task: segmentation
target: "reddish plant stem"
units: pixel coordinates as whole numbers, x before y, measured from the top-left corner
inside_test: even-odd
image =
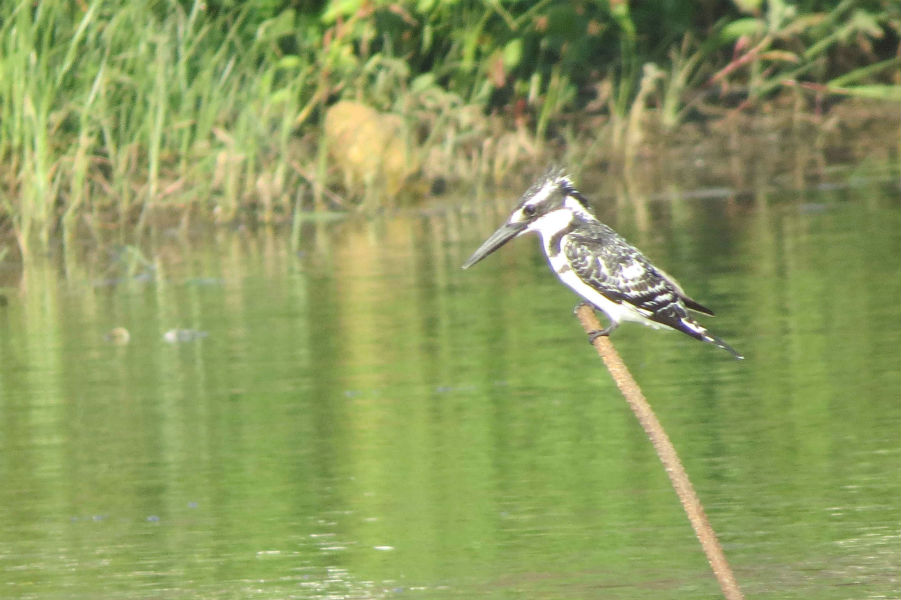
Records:
[[[727,600],[745,600],[709,520],[672,443],[637,383],[607,336],[596,337],[593,344],[618,387],[652,443],[666,471],[693,528],[724,595]],[[576,313],[586,333],[600,330],[601,326],[593,310],[587,305],[582,305]]]

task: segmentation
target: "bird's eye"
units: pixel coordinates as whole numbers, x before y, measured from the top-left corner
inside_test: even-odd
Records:
[[[522,208],[522,212],[524,216],[529,217],[531,217],[535,215],[536,210],[534,206],[532,205],[527,205]]]

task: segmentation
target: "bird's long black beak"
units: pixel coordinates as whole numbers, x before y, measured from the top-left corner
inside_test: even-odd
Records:
[[[462,266],[463,269],[467,269],[481,260],[524,231],[528,223],[505,223],[494,232],[472,255]]]

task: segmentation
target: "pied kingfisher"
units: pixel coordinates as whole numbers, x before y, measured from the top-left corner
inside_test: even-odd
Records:
[[[471,267],[510,240],[528,232],[535,232],[539,235],[550,266],[560,279],[592,306],[606,314],[610,325],[603,330],[591,332],[589,339],[593,342],[596,337],[609,335],[623,321],[633,321],[655,328],[668,327],[724,349],[740,360],[743,356],[721,339],[713,335],[690,315],[688,309],[713,316],[712,311],[687,296],[677,282],[662,270],[656,267],[638,250],[592,214],[588,202],[562,170],[551,169],[527,190],[508,219],[483,243],[463,265],[464,270]]]

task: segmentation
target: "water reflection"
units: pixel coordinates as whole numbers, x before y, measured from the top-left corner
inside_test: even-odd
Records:
[[[439,207],[389,218],[305,224],[296,247],[280,232],[218,232],[204,242],[162,237],[142,246],[140,269],[111,269],[116,259],[66,258],[64,274],[55,260],[37,261],[17,284],[4,289],[10,303],[0,309],[0,504],[0,568],[12,596],[335,597],[648,597],[715,596],[717,589],[657,460],[568,312],[576,300],[549,272],[533,240],[519,240],[470,273],[458,267],[509,206],[508,198],[490,215]],[[758,193],[730,198],[650,199],[628,206],[604,202],[597,211],[721,315],[710,325],[749,356],[742,364],[687,338],[624,325],[614,340],[670,431],[749,597],[844,598],[851,583],[857,597],[878,597],[896,590],[899,403],[899,210],[894,189],[875,186],[794,194]],[[171,345],[163,335],[174,328],[209,334]],[[114,345],[103,336],[116,326],[129,330],[129,343]]]

